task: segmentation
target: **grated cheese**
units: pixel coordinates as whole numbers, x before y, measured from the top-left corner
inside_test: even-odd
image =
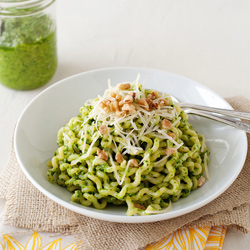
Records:
[[[140,88],[139,80],[140,78],[139,73],[134,83],[129,83],[133,86],[133,90],[120,90],[118,85],[114,87],[111,84],[110,78],[108,81],[108,89],[104,93],[104,95],[92,100],[88,100],[85,105],[90,105],[94,107],[90,112],[86,120],[84,120],[83,125],[84,125],[91,119],[95,120],[95,124],[92,128],[98,129],[97,123],[100,122],[108,127],[114,127],[115,136],[119,136],[123,139],[122,144],[124,149],[123,154],[128,153],[134,155],[138,154],[139,152],[144,150],[140,147],[139,140],[139,136],[150,134],[163,139],[167,139],[173,142],[177,147],[180,146],[173,138],[167,135],[164,130],[161,130],[159,124],[156,125],[155,117],[160,116],[169,120],[174,119],[175,113],[173,107],[169,106],[162,106],[162,109],[159,109],[147,111],[135,102],[133,104],[135,107],[135,112],[131,114],[124,115],[123,117],[117,117],[115,111],[106,112],[100,107],[100,103],[105,100],[112,100],[109,93],[113,92],[122,96],[125,96],[131,92],[135,93],[135,100],[139,100],[141,98],[145,98],[145,93]],[[124,130],[121,125],[123,123],[129,121],[132,127],[133,128]],[[142,127],[138,127],[134,120],[140,116],[141,123],[143,124]],[[168,96],[164,94],[160,94],[159,98],[153,101],[155,102],[163,98],[167,98]],[[96,137],[89,147],[88,151],[89,153],[94,144],[98,137]],[[108,136],[109,135],[114,143],[117,151],[118,149],[115,140],[109,132]],[[86,146],[86,134],[85,136],[83,146],[83,153]],[[180,120],[173,122],[173,127],[178,121]],[[92,132],[92,135],[94,133],[94,129]],[[134,133],[136,130],[136,134]]]
[[[91,151],[95,142],[99,139],[100,135],[99,131],[97,134],[93,139],[92,143],[90,145],[88,150],[86,154],[89,156],[90,155],[90,151]]]
[[[111,164],[113,168],[115,177],[118,184],[119,185],[121,185],[120,178],[118,173],[116,169],[116,166],[114,162],[111,154],[109,152],[109,157]]]
[[[129,162],[127,162],[126,168],[122,177],[121,181],[119,185],[122,185],[126,176],[128,170],[129,164]]]
[[[64,139],[65,141],[65,137],[69,142],[70,140],[70,138],[65,132],[63,133]]]

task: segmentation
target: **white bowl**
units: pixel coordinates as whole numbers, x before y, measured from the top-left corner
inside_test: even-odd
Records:
[[[67,123],[68,120],[79,113],[79,109],[87,99],[95,98],[98,94],[102,94],[107,87],[107,81],[110,77],[112,85],[126,81],[132,81],[136,79],[138,73],[141,73],[141,82],[145,83],[146,88],[152,88],[173,95],[181,101],[222,108],[232,108],[225,100],[209,89],[204,86],[189,79],[170,73],[153,69],[137,68],[108,68],[86,72],[64,79],[43,91],[26,107],[18,121],[15,133],[15,149],[18,161],[22,169],[30,181],[42,192],[54,201],[67,208],[81,214],[98,219],[116,222],[137,223],[143,223],[163,220],[179,216],[199,208],[210,202],[224,192],[233,182],[241,171],[246,157],[247,149],[247,143],[246,134],[242,131],[217,122],[196,116],[191,116],[190,121],[198,132],[205,135],[205,137],[208,141],[208,146],[211,152],[209,167],[210,179],[200,188],[194,191],[186,198],[182,198],[178,201],[172,204],[172,209],[168,212],[163,214],[143,216],[126,216],[126,208],[123,206],[109,206],[102,210],[98,210],[92,207],[85,207],[77,203],[71,202],[71,194],[63,187],[48,182],[46,174],[48,169],[47,162],[52,157],[54,152],[57,148],[56,140],[58,130]]]

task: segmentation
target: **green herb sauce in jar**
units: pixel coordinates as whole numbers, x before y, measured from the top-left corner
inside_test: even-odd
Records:
[[[2,18],[0,37],[0,83],[11,88],[21,90],[33,89],[41,86],[48,82],[55,73],[57,66],[56,30],[54,22],[48,15],[34,15],[32,16]]]

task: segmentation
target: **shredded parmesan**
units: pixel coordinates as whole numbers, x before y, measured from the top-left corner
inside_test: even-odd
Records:
[[[92,142],[89,147],[88,151],[87,152],[88,157],[89,156],[91,151],[93,147],[93,146],[100,136],[100,135],[99,131],[96,136],[94,138]]]
[[[70,138],[65,132],[63,134],[64,138],[66,138],[69,142],[70,140]],[[64,139],[64,140],[65,140],[65,139]]]
[[[114,174],[117,181],[118,185],[121,185],[120,178],[118,172],[117,173],[116,167],[111,154],[109,152],[109,157],[111,164],[113,168]]]
[[[159,165],[165,161],[167,161],[167,159],[168,159],[170,155],[167,155],[165,156],[160,160],[156,162],[154,162],[154,167],[158,167]]]
[[[126,176],[128,170],[129,164],[129,162],[127,162],[126,168],[122,177],[121,181],[119,185],[122,185]]]
[[[106,125],[110,127],[114,126],[115,130],[116,136],[123,138],[123,143],[125,151],[134,155],[143,149],[140,147],[139,142],[137,137],[151,133],[155,136],[163,139],[167,139],[173,142],[177,146],[179,145],[173,138],[169,136],[163,130],[159,129],[159,125],[155,125],[155,116],[158,115],[162,117],[170,120],[175,117],[175,113],[172,106],[163,106],[162,109],[157,109],[148,111],[143,108],[135,102],[134,104],[135,108],[135,113],[125,115],[121,117],[117,117],[116,112],[105,112],[100,106],[101,103],[113,99],[109,96],[111,92],[124,96],[129,95],[132,91],[135,95],[135,100],[139,100],[141,98],[145,98],[145,94],[140,88],[139,81],[140,75],[138,75],[135,82],[129,85],[133,86],[133,90],[122,90],[118,89],[119,85],[114,87],[111,85],[110,78],[108,81],[108,90],[105,91],[104,95],[92,100],[88,100],[85,104],[90,105],[94,108],[90,112],[87,119],[83,122],[83,126],[91,119],[95,120],[96,129],[99,121]],[[129,121],[133,129],[124,130],[121,125],[123,123],[127,121]],[[134,120],[140,116],[141,123],[143,124],[142,127],[138,127]],[[167,95],[160,94],[160,96],[154,102],[159,100],[163,98],[167,98]],[[83,151],[84,153],[86,142],[86,129],[85,131]],[[93,145],[93,141],[88,151],[89,153]],[[180,120],[176,120],[172,125],[173,126]],[[137,131],[138,136],[134,135],[134,131]],[[112,139],[117,149],[117,146],[113,138]],[[110,133],[108,137],[114,137]],[[97,139],[95,137],[95,142]]]
[[[139,165],[141,165],[142,162],[147,159],[150,155],[149,153],[147,154],[146,154],[144,158],[140,161]]]

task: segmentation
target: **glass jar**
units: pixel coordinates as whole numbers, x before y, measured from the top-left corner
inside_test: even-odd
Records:
[[[56,31],[55,10],[55,0],[0,0],[0,83],[10,88],[21,90],[33,89],[42,86],[50,80],[56,71],[57,65]]]

